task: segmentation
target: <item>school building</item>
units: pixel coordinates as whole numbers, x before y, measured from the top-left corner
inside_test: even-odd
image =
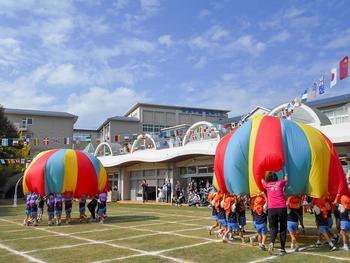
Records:
[[[269,109],[259,106],[255,108],[246,115],[223,119],[218,118],[212,122],[200,120],[192,125],[181,125],[178,121],[174,127],[160,128],[160,131],[170,134],[170,136],[151,135],[147,133],[141,133],[134,142],[129,153],[110,150],[100,151],[100,149],[111,147],[103,143],[98,146],[95,153],[107,169],[110,187],[117,186],[118,190],[117,197],[122,200],[142,200],[141,182],[145,178],[149,186],[149,199],[157,200],[158,189],[163,185],[165,180],[170,180],[174,191],[174,186],[178,180],[186,193],[190,180],[195,180],[199,186],[204,186],[207,180],[212,181],[214,159],[216,147],[221,138],[228,133],[231,127],[236,125],[242,119],[250,118],[256,114],[267,114],[273,116],[279,116],[288,103]],[[290,118],[317,128],[330,138],[338,152],[345,171],[350,178],[350,133],[350,94],[346,95],[312,101],[295,108]],[[154,114],[151,119],[154,120]]]

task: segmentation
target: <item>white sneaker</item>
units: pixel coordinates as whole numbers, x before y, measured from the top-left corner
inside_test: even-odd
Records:
[[[268,253],[271,255],[273,255],[274,249],[274,247],[272,243],[270,243],[268,247]]]
[[[253,247],[254,244],[255,236],[251,236],[249,237],[250,243]]]
[[[341,247],[340,246],[339,250],[349,251],[349,249],[348,245],[345,245]]]
[[[211,234],[212,227],[207,226],[209,227],[207,227],[208,235],[212,235]]]

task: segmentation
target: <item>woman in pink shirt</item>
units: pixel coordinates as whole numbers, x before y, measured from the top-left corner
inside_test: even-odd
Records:
[[[278,227],[279,225],[280,236],[280,240],[281,246],[280,255],[286,254],[285,247],[286,240],[287,234],[287,211],[286,200],[284,194],[284,188],[287,182],[287,176],[285,176],[283,180],[278,180],[276,173],[270,172],[266,178],[266,182],[262,178],[262,183],[267,195],[268,203],[268,216],[270,228],[270,238],[269,253],[272,254],[274,247],[275,240],[278,232]]]

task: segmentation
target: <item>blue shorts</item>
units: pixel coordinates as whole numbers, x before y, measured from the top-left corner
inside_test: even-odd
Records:
[[[231,231],[235,232],[239,231],[239,225],[237,223],[227,222],[227,224],[229,231]]]
[[[43,208],[38,207],[38,212],[43,212]]]
[[[333,225],[333,221],[332,217],[329,217],[328,220],[328,228],[331,229]]]
[[[98,215],[101,216],[104,214],[105,214],[106,210],[106,208],[102,208],[98,209]]]
[[[328,226],[321,225],[320,227],[319,225],[319,230],[321,234],[328,232],[329,228]]]
[[[72,210],[72,208],[66,208],[65,211],[66,214],[70,214]]]
[[[242,226],[246,225],[246,217],[244,216],[239,216],[239,225]]]
[[[31,211],[31,216],[36,217],[37,217],[37,211],[35,210],[33,211]]]
[[[227,226],[227,222],[226,219],[219,219],[219,222],[221,226],[226,227]]]
[[[25,212],[26,215],[31,215],[31,210],[30,209],[26,209]]]
[[[350,231],[350,221],[340,221],[340,229],[346,231]]]
[[[56,217],[57,216],[61,216],[62,212],[62,210],[55,210]]]
[[[287,221],[287,228],[289,232],[293,233],[298,231],[298,222],[291,221]]]
[[[54,210],[48,210],[48,215],[50,216],[54,216]]]
[[[79,209],[80,213],[84,213],[86,211],[85,207],[79,207]]]
[[[257,233],[260,234],[266,235],[267,233],[267,225],[266,223],[260,224],[256,224],[254,221],[253,225],[254,223],[254,227]]]
[[[219,220],[218,219],[217,215],[212,215],[212,219],[215,221]]]

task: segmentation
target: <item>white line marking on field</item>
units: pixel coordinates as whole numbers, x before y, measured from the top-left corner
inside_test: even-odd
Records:
[[[37,259],[34,257],[27,255],[22,252],[20,252],[16,250],[6,246],[2,244],[0,244],[0,249],[2,249],[6,250],[11,253],[15,255],[23,257],[32,262],[42,263],[46,263],[44,261]]]
[[[279,256],[271,256],[269,257],[264,258],[257,260],[250,261],[247,263],[258,263],[273,259],[277,258]]]
[[[22,252],[24,254],[32,253],[41,251],[50,250],[64,249],[81,246],[86,245],[91,245],[94,243],[88,242],[83,242],[85,243],[80,243],[71,245],[67,245],[55,247],[44,248],[40,249],[31,250]]]
[[[308,252],[302,252],[302,254],[305,254],[315,256],[321,256],[326,257],[332,259],[340,260],[345,261],[350,261],[350,258],[344,258],[336,256],[322,255],[316,253]]]
[[[28,231],[28,229],[18,229],[14,230],[2,231],[5,233],[10,233],[21,232]]]
[[[43,235],[41,236],[28,237],[18,238],[14,238],[10,239],[0,240],[2,242],[15,241],[20,240],[24,240],[39,239],[47,237],[52,237],[57,236],[59,235]]]

